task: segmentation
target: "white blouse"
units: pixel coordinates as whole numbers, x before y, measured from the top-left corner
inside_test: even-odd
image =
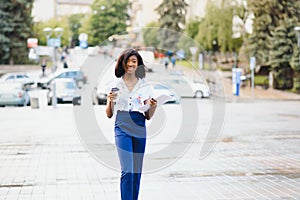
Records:
[[[149,84],[147,84],[144,80],[140,79],[138,79],[138,81],[131,92],[128,89],[123,79],[124,78],[119,78],[116,83],[114,87],[118,88],[116,102],[114,108],[114,112],[117,111],[135,111],[143,113],[143,112],[139,110],[140,107],[145,105],[144,101],[152,97],[153,93],[151,88]]]

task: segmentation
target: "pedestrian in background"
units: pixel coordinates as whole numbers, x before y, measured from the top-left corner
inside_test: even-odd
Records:
[[[106,113],[109,118],[116,114],[114,132],[115,130],[115,140],[121,167],[121,177],[120,181],[121,197],[122,200],[137,200],[139,192],[141,175],[146,142],[146,131],[145,120],[151,118],[154,114],[157,104],[156,100],[151,98],[151,91],[143,79],[146,75],[145,68],[142,58],[136,50],[132,49],[124,50],[119,57],[115,67],[115,76],[119,79],[113,89],[108,95],[106,109]],[[139,110],[142,106],[148,104],[149,108],[146,112]]]
[[[163,61],[165,66],[165,69],[168,69],[169,61],[169,57],[167,56],[165,56]]]
[[[43,58],[41,66],[42,70],[42,77],[46,76],[45,75],[45,71],[46,67],[47,63],[46,65],[46,60],[47,59]]]
[[[173,68],[175,68],[176,62],[176,58],[174,54],[171,58],[171,60]]]

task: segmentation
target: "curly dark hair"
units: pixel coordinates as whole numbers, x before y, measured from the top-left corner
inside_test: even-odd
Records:
[[[137,51],[133,49],[127,49],[122,52],[117,61],[115,68],[115,76],[118,78],[122,77],[125,73],[125,67],[129,57],[133,56],[133,55],[137,57],[138,61],[138,66],[135,72],[135,76],[138,78],[143,78],[146,76],[146,72],[144,63],[142,58],[138,52],[139,51]]]

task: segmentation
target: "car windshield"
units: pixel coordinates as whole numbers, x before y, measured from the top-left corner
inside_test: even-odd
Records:
[[[170,90],[166,87],[161,85],[154,85],[154,89],[161,90]]]
[[[56,83],[56,87],[58,90],[62,90],[66,89],[73,90],[77,87],[76,86],[74,82],[58,82]]]

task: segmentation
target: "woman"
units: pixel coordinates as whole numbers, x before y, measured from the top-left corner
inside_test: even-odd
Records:
[[[138,198],[143,159],[145,150],[146,140],[146,132],[145,119],[150,119],[153,115],[155,111],[157,103],[154,99],[151,98],[151,90],[148,88],[143,79],[145,76],[145,67],[142,58],[136,50],[128,49],[123,52],[118,59],[115,69],[115,76],[119,79],[114,89],[118,92],[112,90],[108,95],[106,110],[106,115],[110,118],[116,113],[115,128],[115,142],[116,144],[122,171],[120,184],[121,190],[121,196],[122,200],[137,200]],[[139,110],[140,107],[145,105],[148,104],[150,108],[145,113]]]

